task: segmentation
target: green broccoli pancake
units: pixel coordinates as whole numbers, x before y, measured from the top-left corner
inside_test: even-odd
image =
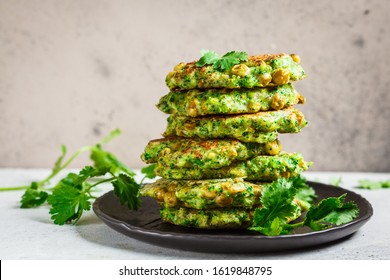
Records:
[[[211,229],[226,228],[246,228],[252,224],[254,210],[248,210],[241,208],[236,208],[205,210],[200,210],[185,208],[166,208],[162,207],[160,210],[160,215],[162,220],[176,225],[197,228]]]
[[[156,199],[159,204],[165,207],[181,207],[197,209],[208,209],[226,207],[231,207],[252,208],[260,203],[260,198],[263,187],[262,185],[246,182],[241,178],[235,179],[193,180],[178,180],[160,179],[153,183],[144,185],[140,191],[142,196],[148,196]]]
[[[260,155],[278,155],[283,148],[278,140],[263,144],[257,143],[245,143],[232,139],[216,139],[206,140],[202,139],[182,138],[164,138],[150,141],[144,151],[140,158],[147,163],[154,163],[158,161],[161,165],[165,166],[185,168],[193,167],[212,168],[219,168],[230,165],[232,161],[243,160]]]
[[[162,207],[160,210],[161,219],[166,222],[181,226],[209,229],[241,228],[246,228],[252,224],[254,212],[255,208],[251,209],[233,208],[221,208],[217,209],[201,210],[186,208],[176,208]],[[301,211],[300,207],[296,207],[296,213],[290,218],[290,222],[296,219],[301,215]]]
[[[306,126],[307,122],[301,112],[296,109],[290,107],[285,109],[276,111],[260,112],[252,114],[228,115],[216,115],[205,117],[197,117],[195,118],[172,115],[167,118],[168,123],[165,131],[163,135],[166,137],[172,136],[197,137],[208,139],[213,138],[234,138],[244,142],[251,142],[264,143],[276,140],[276,132],[283,133],[296,133]]]
[[[243,161],[233,162],[230,166],[214,169],[196,167],[190,168],[181,168],[164,166],[160,164],[158,164],[155,170],[156,174],[164,178],[182,180],[180,179],[191,180],[210,179],[233,178],[245,178],[246,180],[267,181],[271,181],[282,177],[287,178],[298,176],[302,172],[308,169],[312,163],[310,162],[305,162],[302,155],[298,153],[283,153],[273,156],[259,156]]]
[[[297,55],[279,54],[265,54],[267,55],[249,56],[248,61],[235,65],[230,69],[223,71],[215,70],[212,65],[207,65],[200,67],[196,67],[196,61],[188,63],[180,63],[173,68],[175,69],[166,76],[166,84],[170,89],[219,88],[228,88],[232,89],[239,88],[247,88],[262,87],[286,84],[295,81],[303,79],[306,75],[302,67],[299,65],[300,59]]]
[[[304,103],[304,97],[297,92],[290,83],[282,86],[274,87],[247,89],[208,89],[202,90],[194,89],[186,91],[172,91],[168,94],[162,97],[156,107],[165,113],[193,117],[217,114],[233,114],[254,113],[262,111],[278,110],[300,103]]]

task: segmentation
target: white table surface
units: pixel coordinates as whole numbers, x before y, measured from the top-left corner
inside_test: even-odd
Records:
[[[336,172],[307,172],[303,175],[308,179],[328,183],[331,178],[343,177],[341,186],[360,194],[372,204],[374,211],[374,215],[362,228],[345,240],[327,245],[285,252],[249,254],[220,254],[185,251],[155,246],[130,238],[115,231],[107,226],[91,211],[85,213],[77,225],[67,225],[61,226],[55,225],[51,222],[47,206],[34,209],[19,209],[19,202],[23,191],[0,192],[0,259],[52,259],[56,260],[65,259],[114,259],[118,260],[135,259],[141,260],[156,259],[266,259],[281,260],[290,259],[305,260],[318,259],[337,260],[362,259],[366,260],[377,259],[390,259],[390,218],[389,214],[390,196],[390,189],[370,190],[364,190],[355,188],[359,179],[383,180],[390,178],[390,173],[358,173]],[[34,180],[40,180],[49,174],[49,169],[0,169],[0,187],[27,184]],[[111,189],[110,185],[101,187],[100,194],[104,193]]]

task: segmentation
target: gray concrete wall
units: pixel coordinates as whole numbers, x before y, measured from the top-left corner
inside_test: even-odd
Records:
[[[204,0],[188,1],[120,1],[98,0],[70,1],[0,0],[0,167],[50,167],[58,155],[60,144],[65,143],[71,152],[83,145],[94,143],[115,127],[122,128],[123,135],[106,147],[133,168],[144,166],[139,157],[148,140],[159,137],[165,128],[166,116],[154,107],[159,98],[168,92],[163,79],[177,62],[198,59],[200,49],[210,49],[222,54],[231,50],[246,51],[250,54],[287,52],[299,54],[309,77],[295,85],[308,100],[301,108],[310,123],[301,133],[281,136],[286,151],[301,151],[307,160],[314,161],[313,170],[390,171],[390,33],[390,1],[349,0],[305,1],[208,1]],[[88,162],[85,156],[74,165],[80,166]]]

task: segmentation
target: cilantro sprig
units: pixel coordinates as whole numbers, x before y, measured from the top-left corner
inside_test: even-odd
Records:
[[[286,226],[288,219],[294,216],[299,210],[299,206],[293,202],[295,196],[297,191],[293,186],[292,181],[288,181],[287,179],[281,179],[274,182],[263,190],[261,198],[261,208],[256,208],[254,214],[253,224],[249,229],[268,235],[279,235],[288,233]]]
[[[338,197],[332,197],[326,198],[320,201],[317,205],[313,205],[307,213],[304,221],[300,223],[294,225],[295,227],[303,225],[309,226],[312,230],[316,231],[321,230],[332,227],[332,226],[344,224],[350,222],[359,215],[359,209],[355,202],[345,202],[346,193]]]
[[[220,71],[222,71],[230,69],[235,65],[236,65],[242,62],[248,61],[248,54],[245,52],[231,51],[220,57],[216,52],[208,50],[202,50],[201,53],[202,57],[196,62],[196,66],[201,67],[207,65],[213,65],[213,69]]]
[[[357,188],[364,189],[372,190],[386,188],[390,188],[390,179],[388,180],[380,181],[376,181],[365,179],[363,179],[358,181],[358,185]]]
[[[0,191],[17,190],[26,189],[21,199],[21,208],[32,208],[40,206],[47,202],[50,206],[49,212],[54,223],[60,225],[71,222],[76,223],[81,217],[84,212],[91,209],[91,202],[96,198],[93,193],[97,186],[101,184],[111,182],[115,194],[119,199],[121,204],[126,205],[133,210],[137,210],[141,203],[139,190],[140,186],[145,178],[155,178],[154,169],[156,165],[151,165],[140,170],[145,176],[138,184],[135,179],[135,173],[123,163],[117,159],[115,155],[103,149],[102,145],[108,143],[114,138],[120,135],[121,131],[118,129],[113,131],[101,141],[95,145],[82,147],[65,161],[67,150],[63,144],[61,147],[61,155],[56,161],[50,175],[41,181],[33,182],[27,186],[23,186],[4,188],[0,188]],[[50,181],[62,171],[81,154],[89,151],[93,165],[85,167],[77,173],[70,172],[64,177],[53,187],[50,186]]]
[[[331,197],[321,200],[317,205],[313,205],[314,191],[305,181],[301,176],[290,180],[282,178],[275,181],[269,186],[263,190],[261,201],[262,207],[255,210],[254,214],[253,225],[248,229],[256,231],[265,235],[274,236],[276,235],[287,234],[296,228],[306,226],[310,227],[314,231],[322,230],[328,228],[350,222],[358,216],[359,212],[357,204],[353,201],[345,202],[346,193],[338,197]],[[303,222],[289,224],[289,221],[299,215],[299,208],[298,204],[303,202],[297,202],[296,198],[304,201],[305,205],[310,205]]]
[[[329,179],[329,184],[334,186],[336,187],[340,187],[342,185],[343,181],[342,177],[332,177],[330,178]]]

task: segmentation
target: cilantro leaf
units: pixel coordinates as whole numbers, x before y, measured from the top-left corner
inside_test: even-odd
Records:
[[[79,220],[84,210],[90,210],[91,204],[89,200],[90,198],[87,194],[78,188],[74,187],[70,185],[65,184],[60,187],[55,189],[52,194],[48,198],[48,202],[52,207],[49,212],[51,215],[51,217],[55,224],[62,225],[73,220],[76,222]]]
[[[145,177],[149,179],[153,179],[157,176],[155,172],[155,168],[157,167],[157,164],[153,163],[155,164],[152,164],[148,166],[142,168],[141,171],[142,174],[145,174]]]
[[[222,71],[230,69],[235,65],[240,63],[244,61],[248,61],[248,56],[246,52],[231,51],[227,53],[221,57],[215,52],[207,50],[203,50],[201,51],[202,57],[196,62],[196,66],[201,67],[205,65],[213,65],[214,70]]]
[[[114,192],[119,199],[121,204],[127,205],[131,210],[136,210],[140,207],[141,203],[139,191],[139,185],[134,179],[134,178],[129,176],[125,174],[119,174],[119,175],[116,180],[111,183],[114,187]]]
[[[97,169],[91,166],[87,166],[78,173],[80,174],[70,173],[55,186],[53,193],[49,196],[47,200],[51,208],[49,212],[54,223],[61,225],[72,221],[77,222],[80,218],[84,210],[90,210],[91,206],[90,200],[92,197],[90,193],[91,185],[86,181],[90,178],[104,175],[109,170],[105,167]]]
[[[293,200],[296,193],[296,189],[292,187],[292,182],[284,178],[276,180],[271,184],[263,190],[261,198],[261,205],[265,208],[269,208],[267,207],[273,208],[282,206],[285,202],[289,203]]]
[[[374,181],[365,179],[363,180],[359,180],[358,182],[359,184],[357,188],[363,189],[367,189],[371,190],[385,188],[390,188],[390,178],[389,180],[381,181]]]
[[[287,234],[289,232],[285,229],[286,221],[282,219],[281,220],[278,216],[272,220],[270,220],[267,224],[267,226],[259,227],[252,227],[251,229],[259,232],[265,235],[270,236],[275,236],[283,234]],[[257,215],[260,220],[261,216],[260,209],[256,208],[258,209],[255,209],[255,215],[256,217]]]
[[[311,204],[313,201],[317,196],[314,189],[307,184],[307,180],[302,176],[298,176],[296,177],[289,180],[291,180],[294,187],[297,191],[296,196],[295,196],[299,201],[300,206],[304,209],[302,210],[307,210],[310,208]]]
[[[94,163],[95,168],[101,169],[102,168],[107,168],[112,175],[116,176],[120,174],[120,173],[124,173],[130,176],[135,176],[135,173],[129,168],[124,164],[121,162],[111,153],[103,150],[100,145],[97,145],[92,149],[90,158],[91,158]]]
[[[83,186],[83,183],[89,178],[96,177],[104,175],[107,171],[108,169],[104,167],[100,168],[95,168],[91,166],[85,166],[79,173],[79,174],[72,173],[66,174],[68,175],[58,182],[54,189],[59,189],[66,186],[74,187],[75,188],[81,190]]]
[[[289,179],[292,183],[295,188],[297,189],[309,187],[309,184],[308,186],[306,178],[300,175]]]
[[[340,187],[342,183],[342,177],[337,177],[333,178],[330,178],[329,180],[329,184],[337,187]]]
[[[248,60],[248,56],[246,52],[243,52],[231,51],[227,53],[213,64],[213,68],[216,70],[224,71],[225,70],[231,69],[234,65],[238,64],[242,61],[246,61]]]
[[[254,213],[253,224],[249,229],[252,230],[257,231],[266,235],[276,235],[288,233],[288,232],[285,226],[292,217],[296,216],[297,212],[299,212],[299,207],[293,201],[296,194],[296,190],[293,186],[291,181],[282,178],[275,181],[263,190],[261,198],[261,202],[262,208],[257,208]]]
[[[43,204],[46,200],[48,196],[48,193],[44,191],[40,190],[39,190],[37,182],[32,182],[30,187],[26,190],[21,199],[21,208],[32,208],[37,207]]]
[[[216,52],[208,50],[202,50],[201,53],[202,57],[197,61],[196,66],[201,67],[207,64],[214,64],[218,59],[219,61],[220,57]]]
[[[310,203],[314,202],[312,201],[318,196],[315,194],[315,190],[312,187],[308,186],[304,187],[302,187],[298,189],[297,188],[297,192],[296,197],[300,200]]]
[[[109,172],[109,168],[104,166],[99,168],[94,167],[90,166],[86,166],[79,172],[79,176],[80,180],[84,181],[89,178],[102,176]]]
[[[331,197],[324,199],[319,202],[317,206],[313,205],[307,213],[305,219],[304,224],[316,231],[331,227],[335,225],[339,225],[347,223],[351,221],[358,216],[359,211],[358,207],[355,202],[350,202],[344,203],[346,195],[345,193],[339,197]]]

